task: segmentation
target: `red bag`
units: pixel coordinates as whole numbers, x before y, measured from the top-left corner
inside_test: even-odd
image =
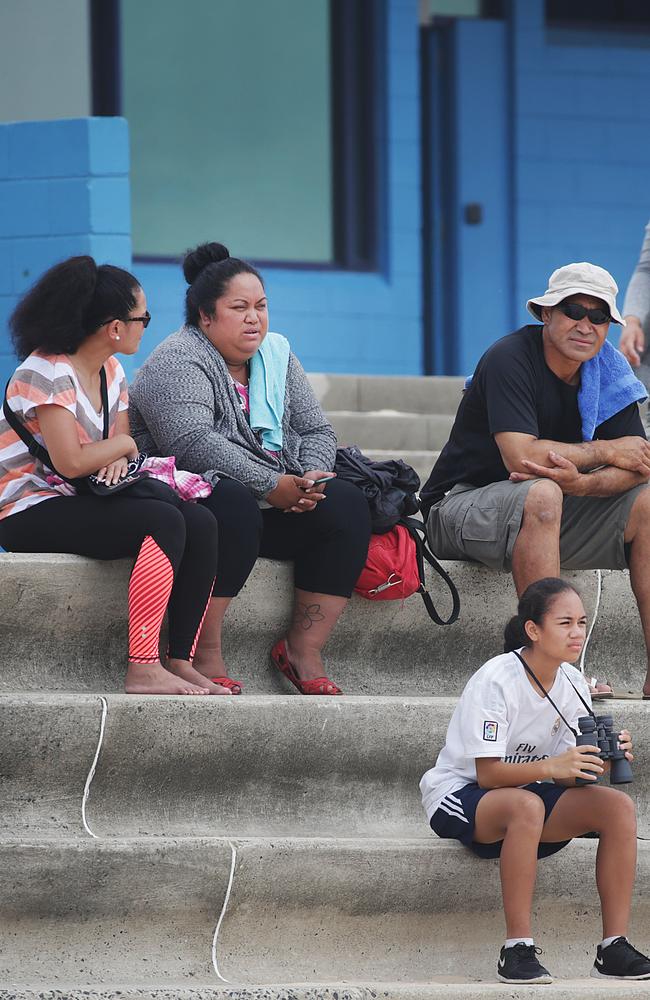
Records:
[[[354,588],[357,593],[370,600],[390,600],[407,598],[416,592],[420,594],[430,617],[436,623],[442,625],[453,624],[459,617],[460,601],[457,589],[449,575],[428,548],[424,524],[415,518],[405,517],[386,533],[371,535],[366,563]],[[438,613],[426,588],[424,564],[425,560],[447,585],[451,594],[453,606],[448,619],[443,619]]]
[[[371,535],[366,564],[355,586],[354,590],[366,598],[373,600],[389,600],[406,598],[417,592],[421,586],[415,543],[408,530],[403,526],[398,524],[385,533]]]

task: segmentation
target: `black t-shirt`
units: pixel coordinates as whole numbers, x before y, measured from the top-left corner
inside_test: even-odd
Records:
[[[493,435],[502,432],[519,432],[539,438],[568,443],[582,442],[581,420],[577,400],[579,386],[566,384],[550,370],[544,359],[541,326],[529,325],[497,341],[480,359],[468,390],[464,392],[449,439],[421,492],[423,511],[426,516],[430,507],[457,483],[468,483],[477,487],[508,479],[509,475]],[[645,437],[637,403],[632,403],[596,428],[593,438],[607,440],[629,435]]]

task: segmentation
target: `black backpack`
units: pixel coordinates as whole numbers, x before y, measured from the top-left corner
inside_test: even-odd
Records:
[[[449,575],[429,549],[424,523],[411,515],[419,511],[418,490],[421,482],[414,469],[402,460],[394,459],[378,462],[371,460],[354,445],[337,449],[335,469],[338,478],[349,481],[358,487],[365,494],[370,510],[373,535],[382,535],[399,525],[406,529],[414,544],[419,580],[419,591],[431,620],[440,625],[452,625],[459,618],[460,602],[458,591]],[[446,583],[452,596],[453,606],[449,617],[446,621],[439,615],[425,586],[425,560]],[[378,589],[388,589],[392,584],[385,584]],[[399,567],[394,567],[395,574],[399,575]],[[384,599],[390,596],[386,591]]]
[[[337,449],[334,471],[338,477],[354,484],[364,493],[370,509],[372,533],[379,534],[387,532],[403,517],[416,513],[419,509],[417,495],[420,485],[419,477],[413,468],[401,460],[395,459],[378,462],[369,459],[355,445]]]

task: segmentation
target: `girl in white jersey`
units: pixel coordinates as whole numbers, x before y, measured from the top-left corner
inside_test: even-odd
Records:
[[[480,857],[499,857],[507,939],[500,952],[497,973],[502,982],[549,983],[552,977],[538,961],[531,929],[531,911],[538,859],[559,851],[573,838],[594,831],[599,835],[596,876],[602,911],[603,933],[591,975],[611,979],[650,979],[650,959],[633,948],[626,938],[636,866],[636,823],[634,802],[622,791],[600,785],[574,786],[577,777],[594,783],[610,766],[594,756],[598,747],[574,745],[578,718],[588,714],[578,694],[590,705],[589,690],[580,671],[569,665],[578,659],[585,640],[586,619],[583,604],[576,590],[564,580],[548,577],[529,586],[519,601],[518,612],[505,629],[505,653],[488,661],[470,679],[451,718],[445,744],[434,767],[425,773],[419,786],[431,827],[440,837],[457,839]],[[619,734],[619,746],[632,761],[630,734],[626,729]],[[531,669],[548,698],[526,669]]]

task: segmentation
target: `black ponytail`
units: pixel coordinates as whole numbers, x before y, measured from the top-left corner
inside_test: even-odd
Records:
[[[530,621],[540,624],[556,596],[566,591],[572,591],[580,596],[575,587],[566,580],[554,576],[536,581],[526,589],[519,600],[517,614],[510,619],[504,630],[504,652],[509,652],[524,646],[529,646],[531,642],[525,630],[525,622]]]
[[[98,266],[91,256],[76,256],[55,265],[42,275],[17,305],[8,322],[15,350],[21,360],[37,349],[49,354],[74,353],[84,340],[110,319],[126,319],[135,305],[139,283],[133,275],[121,268],[106,264]]]
[[[511,618],[504,628],[504,652],[508,652],[522,647],[528,645],[530,641],[524,627],[526,619],[522,619],[518,614]]]
[[[201,312],[208,316],[214,316],[215,301],[224,295],[232,278],[241,273],[249,273],[255,275],[264,288],[263,279],[257,270],[247,262],[230,256],[228,249],[220,243],[213,242],[203,244],[188,252],[183,261],[183,273],[189,286],[186,293],[186,323],[198,327]]]

